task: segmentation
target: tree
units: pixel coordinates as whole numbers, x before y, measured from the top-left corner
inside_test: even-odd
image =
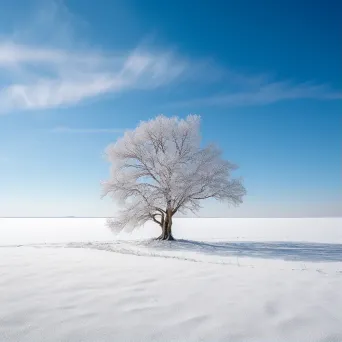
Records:
[[[185,120],[175,117],[169,118],[161,115],[147,122],[141,122],[134,131],[126,131],[123,137],[118,139],[116,143],[107,146],[106,155],[111,165],[110,180],[102,182],[103,190],[103,196],[110,195],[121,204],[123,208],[116,219],[109,219],[109,224],[112,229],[122,230],[127,227],[135,227],[143,224],[149,220],[153,221],[161,227],[161,236],[157,239],[166,240],[173,240],[172,231],[172,218],[178,212],[185,214],[188,211],[195,212],[200,209],[200,201],[205,199],[212,198],[236,205],[240,204],[246,191],[239,179],[231,179],[230,173],[238,167],[227,161],[222,160],[220,150],[213,145],[202,148],[200,144],[200,117],[196,115],[189,115]]]

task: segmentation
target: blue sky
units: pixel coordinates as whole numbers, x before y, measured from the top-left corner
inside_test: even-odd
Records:
[[[185,116],[190,113],[201,114],[203,142],[216,142],[222,149],[226,158],[240,165],[237,175],[244,177],[248,194],[243,205],[233,208],[207,201],[200,212],[201,216],[257,217],[342,216],[342,72],[341,59],[342,23],[339,18],[342,8],[341,1],[312,1],[309,6],[305,1],[160,1],[152,0],[92,1],[76,0],[54,1],[2,0],[0,15],[0,216],[109,216],[115,213],[115,205],[108,199],[100,200],[100,181],[108,178],[109,166],[102,156],[104,149],[127,129],[133,128],[142,120],[149,119],[159,114]]]

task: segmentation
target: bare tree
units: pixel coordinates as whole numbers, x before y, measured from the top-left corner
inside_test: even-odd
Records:
[[[176,117],[168,118],[162,115],[147,122],[142,122],[135,130],[126,132],[116,143],[109,146],[106,151],[106,155],[111,165],[111,175],[108,181],[102,182],[103,190],[103,196],[110,195],[116,200],[123,205],[118,218],[109,220],[110,228],[120,230],[129,227],[133,228],[152,220],[161,227],[162,233],[158,239],[165,240],[173,240],[172,231],[172,218],[177,212],[184,213],[188,211],[197,212],[200,208],[199,201],[210,198],[225,201],[235,205],[242,203],[242,199],[246,191],[239,179],[231,179],[230,174],[237,166],[221,159],[221,152],[213,145],[202,148],[200,146],[200,116],[190,115],[185,119],[180,119]]]

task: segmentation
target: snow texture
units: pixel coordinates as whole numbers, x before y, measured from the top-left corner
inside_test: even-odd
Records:
[[[158,228],[150,224],[131,235],[123,234],[114,238],[104,227],[104,219],[0,219],[0,341],[12,342],[69,341],[239,341],[317,341],[332,342],[342,341],[342,219],[176,219],[174,223],[174,236],[183,239],[175,242],[151,240],[147,238],[158,234]]]

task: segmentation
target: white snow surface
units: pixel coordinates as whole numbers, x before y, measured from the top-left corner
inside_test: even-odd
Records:
[[[9,342],[73,341],[77,342],[116,341],[288,341],[316,341],[333,342],[342,341],[342,218],[328,219],[175,219],[174,234],[179,240],[175,242],[159,242],[149,239],[160,232],[150,224],[132,234],[113,235],[104,225],[105,219],[0,219],[0,341]]]

